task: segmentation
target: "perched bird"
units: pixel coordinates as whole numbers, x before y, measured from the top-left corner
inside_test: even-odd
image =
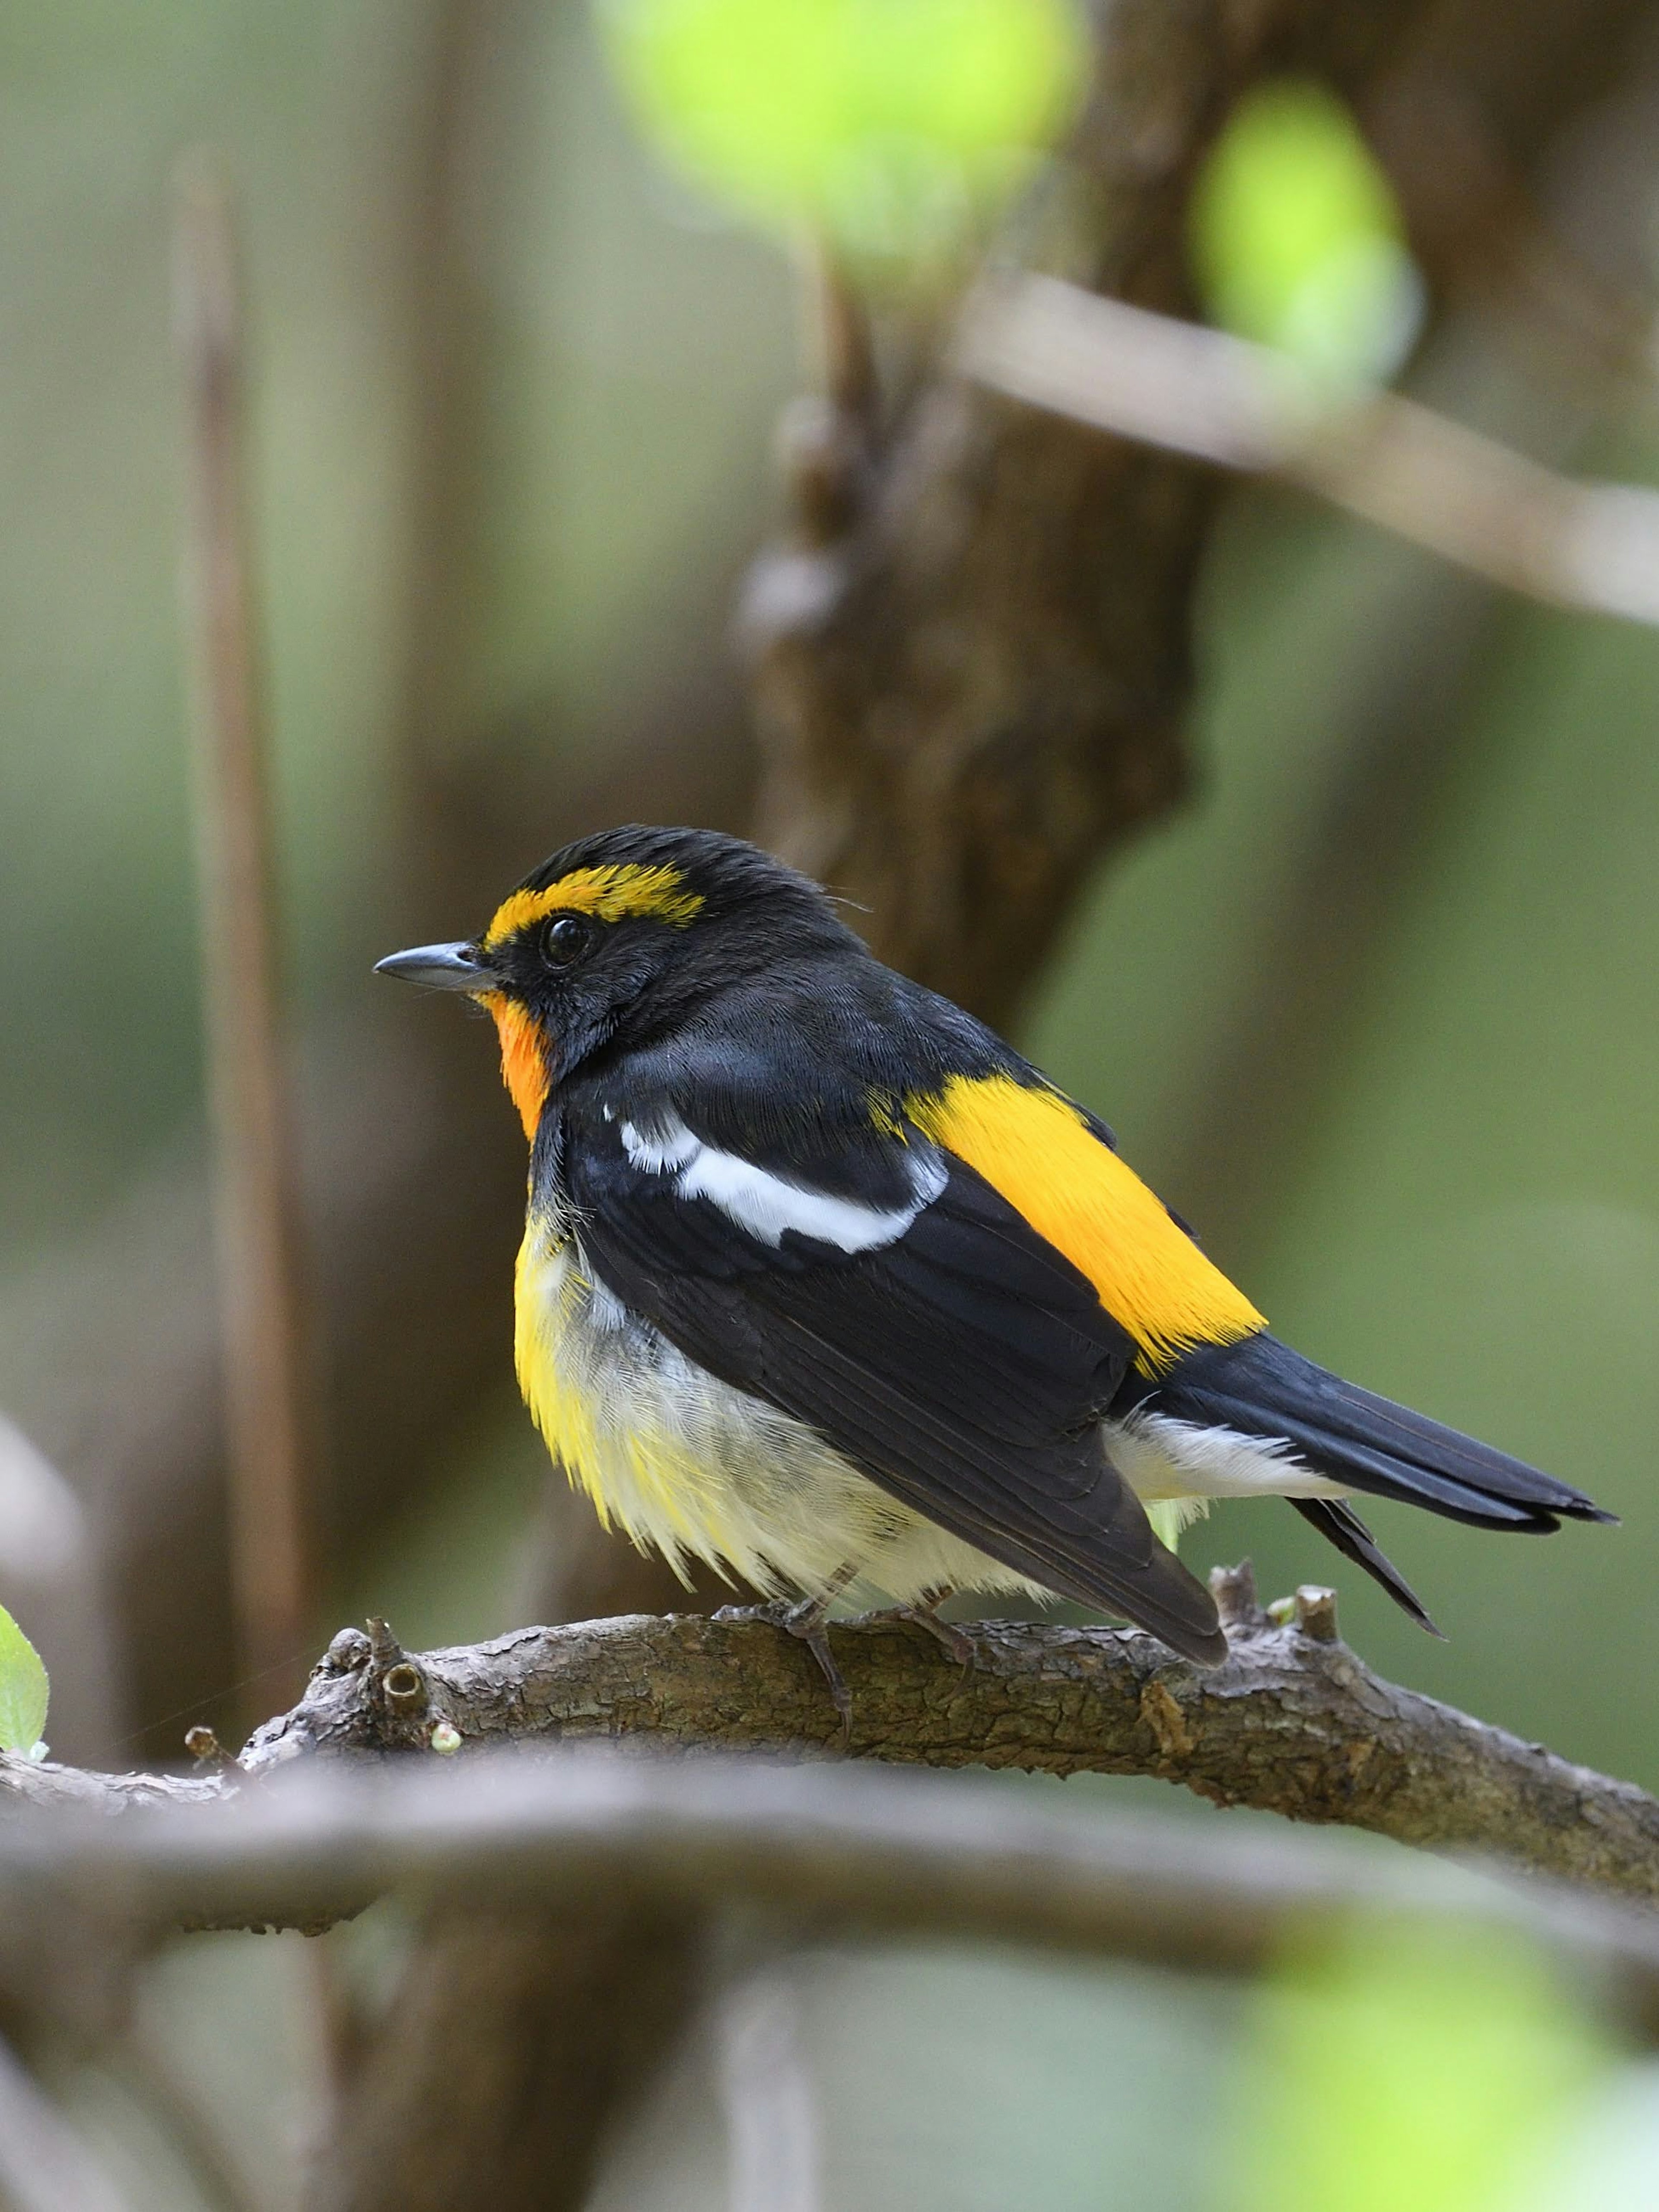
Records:
[[[1181,1522],[1217,1498],[1281,1495],[1426,1627],[1430,1620],[1348,1501],[1355,1492],[1404,1500],[1487,1529],[1548,1532],[1559,1519],[1610,1520],[1576,1488],[1328,1373],[1288,1347],[1118,1154],[1111,1132],[977,1020],[874,959],[818,886],[749,844],[708,831],[629,826],[568,844],[507,897],[479,938],[392,954],[380,971],[471,995],[495,1018],[506,1082],[532,1145],[527,1222],[516,1272],[516,1356],[525,1397],[551,1449],[606,1520],[676,1565],[702,1559],[774,1597],[795,1593],[787,1623],[813,1647],[845,1706],[822,1627],[828,1606],[853,1583],[872,1587],[957,1644],[932,1609],[951,1591],[1057,1593],[1127,1618],[1200,1665],[1221,1662],[1227,1647],[1212,1596],[1170,1547]]]

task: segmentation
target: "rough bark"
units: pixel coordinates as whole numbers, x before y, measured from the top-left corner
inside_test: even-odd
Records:
[[[1220,1669],[1198,1670],[1140,1631],[973,1623],[974,1662],[964,1670],[914,1622],[878,1615],[830,1627],[832,1647],[854,1695],[847,1742],[820,1674],[805,1650],[763,1614],[639,1616],[516,1632],[483,1644],[408,1656],[382,1624],[337,1634],[298,1707],[258,1729],[237,1763],[216,1779],[98,1778],[13,1760],[0,1767],[0,1790],[40,1803],[60,1790],[84,1802],[106,1785],[112,1803],[216,1795],[300,1760],[399,1751],[470,1756],[491,1745],[624,1741],[696,1753],[763,1749],[935,1766],[1151,1775],[1181,1784],[1217,1803],[1270,1809],[1296,1821],[1347,1825],[1440,1852],[1476,1852],[1610,1893],[1659,1903],[1659,1803],[1633,1785],[1601,1776],[1373,1674],[1338,1638],[1333,1594],[1310,1585],[1272,1614],[1259,1607],[1248,1567],[1213,1577],[1232,1648]]]
[[[1659,1802],[1375,1674],[1337,1638],[1332,1594],[1304,1589],[1282,1626],[1259,1608],[1247,1570],[1216,1577],[1232,1649],[1224,1667],[1206,1674],[1140,1632],[974,1623],[975,1663],[964,1671],[915,1624],[875,1617],[829,1632],[854,1700],[848,1749],[862,1757],[927,1765],[1157,1775],[1223,1805],[1254,1805],[1300,1821],[1345,1824],[1437,1850],[1477,1851],[1590,1886],[1659,1903]],[[409,1659],[354,1631],[338,1636],[301,1706],[255,1734],[243,1761],[255,1773],[295,1753],[429,1743],[432,1728],[447,1723],[463,1742],[636,1737],[697,1751],[764,1747],[831,1756],[842,1748],[841,1725],[811,1656],[766,1619],[667,1615],[522,1631],[486,1644]]]

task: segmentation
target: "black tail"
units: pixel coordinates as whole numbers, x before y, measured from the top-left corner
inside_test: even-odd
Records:
[[[1287,1501],[1343,1554],[1361,1566],[1413,1620],[1434,1637],[1443,1638],[1442,1632],[1411,1588],[1376,1543],[1369,1528],[1345,1501],[1338,1498],[1292,1498]]]
[[[1440,1515],[1481,1526],[1529,1533],[1552,1532],[1562,1517],[1604,1522],[1616,1519],[1570,1486],[1452,1429],[1341,1380],[1265,1333],[1237,1344],[1190,1353],[1147,1395],[1147,1402],[1176,1417],[1286,1443],[1317,1470],[1363,1492],[1416,1504]]]
[[[1617,1521],[1571,1486],[1425,1416],[1341,1379],[1266,1334],[1190,1354],[1140,1397],[1159,1413],[1287,1444],[1320,1474],[1376,1498],[1394,1498],[1482,1528],[1503,1528],[1520,1535],[1545,1535],[1566,1520]],[[1353,1508],[1337,1498],[1291,1498],[1297,1510],[1435,1636],[1441,1633]]]
[[[1237,1344],[1194,1352],[1145,1394],[1143,1401],[1178,1419],[1285,1443],[1314,1468],[1358,1492],[1417,1504],[1442,1516],[1489,1528],[1529,1534],[1553,1532],[1561,1518],[1607,1522],[1616,1520],[1575,1488],[1463,1434],[1346,1382],[1264,1333]],[[1359,1517],[1334,1500],[1291,1500],[1330,1540],[1372,1574],[1408,1612],[1431,1626],[1419,1603],[1375,1544]]]

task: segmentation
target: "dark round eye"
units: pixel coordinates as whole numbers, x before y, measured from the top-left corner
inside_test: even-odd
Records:
[[[543,955],[549,964],[560,967],[570,965],[591,947],[596,935],[594,925],[584,917],[568,914],[555,917],[545,926],[542,943]]]

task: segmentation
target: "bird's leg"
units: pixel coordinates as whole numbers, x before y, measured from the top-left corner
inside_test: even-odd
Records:
[[[955,1594],[953,1586],[946,1584],[924,1591],[915,1603],[893,1607],[869,1617],[877,1620],[891,1620],[912,1622],[930,1634],[967,1671],[972,1667],[976,1655],[973,1639],[960,1627],[940,1618],[937,1608]]]
[[[857,1576],[857,1567],[848,1562],[836,1571],[820,1594],[795,1601],[778,1601],[756,1607],[722,1607],[715,1619],[763,1619],[778,1626],[805,1645],[822,1672],[842,1722],[843,1743],[850,1739],[852,1696],[830,1646],[825,1626],[830,1606]]]
[[[829,1609],[837,1594],[854,1578],[850,1569],[824,1593],[782,1609],[776,1617],[787,1632],[805,1644],[823,1674],[842,1723],[843,1743],[850,1740],[852,1696],[830,1646],[825,1626]]]

